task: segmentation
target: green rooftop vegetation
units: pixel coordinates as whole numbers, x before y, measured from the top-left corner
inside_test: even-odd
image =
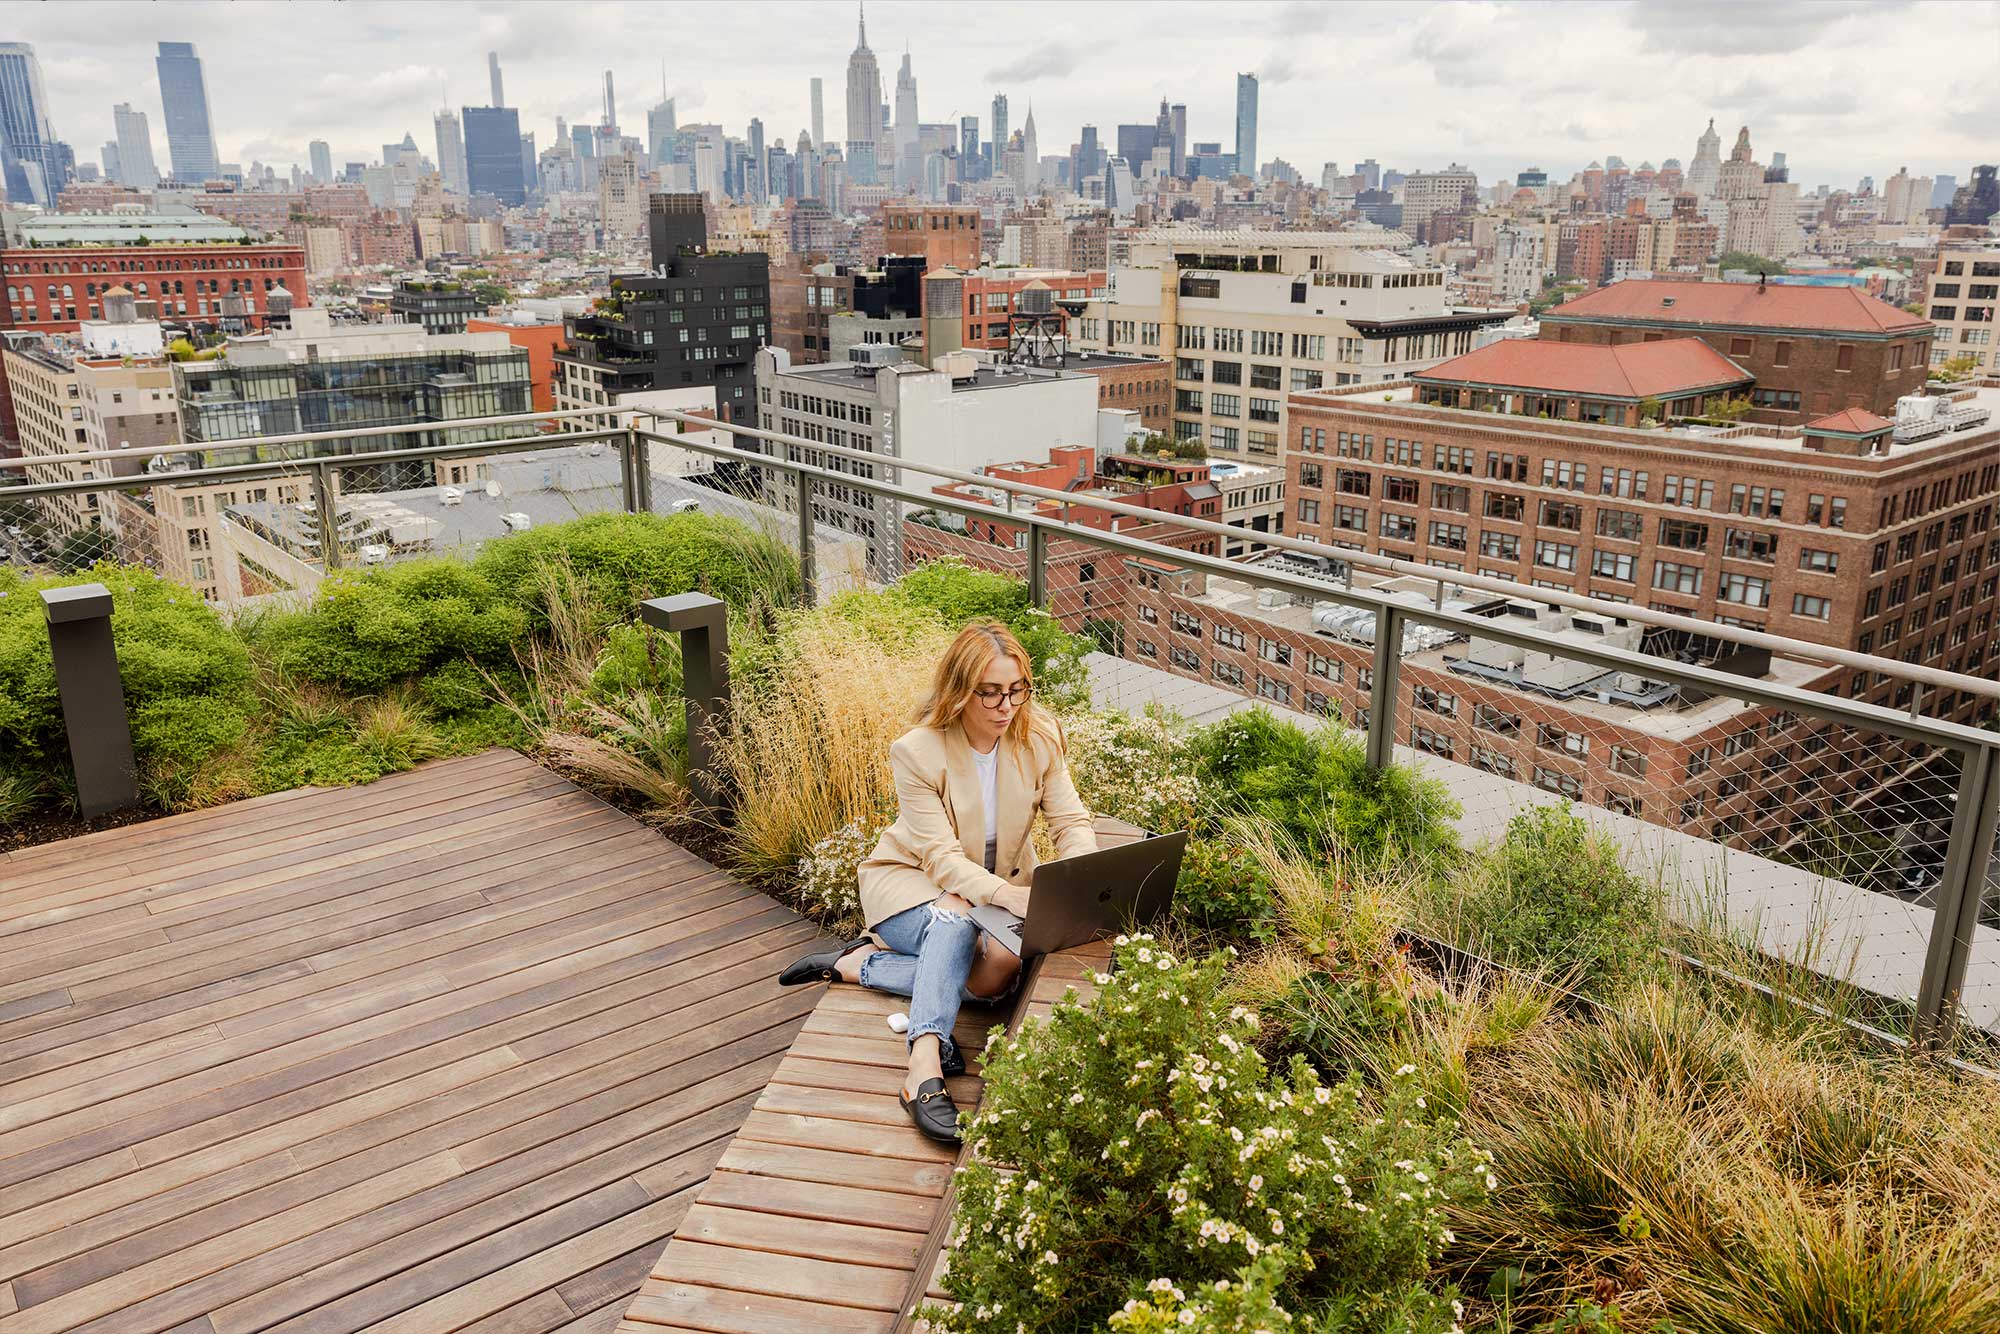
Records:
[[[1083,657],[1092,646],[1031,605],[1020,582],[946,561],[916,568],[887,590],[847,592],[801,609],[797,563],[780,542],[725,518],[600,515],[491,542],[472,560],[434,560],[330,577],[307,606],[224,622],[184,588],[105,563],[83,576],[108,583],[146,794],[166,810],[309,783],[361,782],[437,754],[513,744],[642,815],[742,878],[844,932],[858,925],[853,869],[895,811],[886,748],[906,726],[942,647],[971,616],[1006,620],[1031,651],[1042,705],[1063,720],[1077,785],[1094,810],[1192,838],[1171,918],[1121,947],[1095,994],[988,1046],[984,1102],[968,1127],[978,1161],[959,1179],[942,1329],[1312,1331],[1320,1333],[1985,1334],[2000,1325],[2000,1087],[1863,1040],[1837,1020],[1856,1005],[1844,988],[1778,967],[1702,916],[1688,887],[1663,878],[1564,804],[1526,809],[1491,843],[1466,847],[1445,789],[1402,765],[1371,771],[1353,734],[1250,709],[1209,725],[1093,709]],[[24,741],[0,760],[0,822],[65,801],[62,732],[35,582],[0,573],[0,731]],[[635,619],[640,600],[695,589],[729,604],[733,700],[719,753],[734,812],[705,817],[690,804],[678,645]]]

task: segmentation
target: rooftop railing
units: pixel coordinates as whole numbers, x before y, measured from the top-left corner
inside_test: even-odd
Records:
[[[1003,479],[958,468],[674,412],[595,409],[499,416],[10,460],[30,484],[0,489],[0,537],[13,561],[65,570],[102,556],[142,564],[199,589],[222,609],[309,595],[330,572],[463,549],[511,532],[593,512],[726,512],[775,533],[800,555],[807,595],[892,582],[923,561],[952,556],[1025,579],[1033,603],[1100,645],[1098,701],[1127,708],[1155,699],[1196,715],[1256,704],[1356,728],[1376,766],[1398,758],[1443,778],[1463,807],[1466,836],[1496,835],[1519,807],[1568,798],[1679,886],[1682,910],[1797,966],[1853,985],[1886,1035],[1938,1039],[1959,1025],[2000,1035],[1999,734],[1973,723],[1992,716],[2000,682],[1708,621]],[[1004,508],[931,488],[965,482],[1012,497]],[[254,461],[204,467],[203,453],[249,450]]]

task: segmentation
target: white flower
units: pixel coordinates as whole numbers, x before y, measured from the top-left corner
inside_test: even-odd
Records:
[[[1057,1264],[1059,1260],[1057,1253],[1052,1250],[1046,1250],[1041,1257],[1044,1263],[1051,1265]]]

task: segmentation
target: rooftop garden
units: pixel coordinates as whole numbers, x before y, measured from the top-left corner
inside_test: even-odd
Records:
[[[1410,769],[1369,770],[1357,736],[1248,710],[1208,726],[1091,708],[1081,639],[1031,606],[1021,583],[945,561],[917,568],[892,587],[795,607],[799,570],[780,543],[724,518],[601,515],[492,542],[470,561],[436,560],[331,577],[310,605],[225,623],[183,588],[107,563],[84,575],[107,582],[148,802],[176,810],[307,783],[361,782],[432,756],[500,744],[523,748],[832,928],[857,925],[854,868],[894,812],[886,746],[904,727],[942,647],[970,616],[1012,624],[1035,658],[1038,697],[1064,720],[1077,785],[1096,811],[1193,837],[1171,918],[1121,945],[1097,992],[987,1049],[985,1102],[969,1124],[977,1159],[960,1178],[942,1329],[1426,1332],[1971,1334],[2000,1327],[2000,1087],[1863,1041],[1836,1020],[1852,1003],[1841,988],[1784,972],[1704,921],[1689,899],[1563,805],[1527,809],[1490,845],[1464,846],[1444,788]],[[35,582],[0,573],[0,730],[25,742],[0,757],[0,819],[22,837],[64,806],[62,733]],[[640,599],[699,588],[730,605],[732,699],[720,755],[734,810],[706,817],[690,801],[677,645],[635,619]],[[1717,967],[1683,968],[1677,950]]]

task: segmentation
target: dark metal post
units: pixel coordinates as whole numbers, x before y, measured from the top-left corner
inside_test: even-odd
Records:
[[[808,608],[815,604],[817,573],[814,512],[816,497],[816,482],[804,468],[795,469],[797,507],[797,535],[800,571],[802,579],[801,605]]]
[[[727,607],[722,601],[704,594],[690,593],[643,602],[640,611],[643,623],[681,635],[690,786],[698,803],[715,813],[727,805],[727,788],[717,775],[714,750],[718,731],[728,725]]]
[[[1045,554],[1046,550],[1044,529],[1038,524],[1030,524],[1028,528],[1027,577],[1030,605],[1039,608],[1046,608]]]
[[[1958,1017],[1958,1004],[1976,928],[2000,810],[2000,760],[1993,747],[1981,745],[1964,753],[1945,865],[1937,893],[1933,924],[1917,993],[1913,1038],[1920,1044],[1935,1045],[1947,1038]]]
[[[342,559],[339,539],[337,498],[335,494],[335,475],[329,463],[322,461],[313,464],[313,488],[318,527],[320,531],[323,563],[324,569],[330,572],[341,567]]]
[[[1365,760],[1371,769],[1380,769],[1393,762],[1395,721],[1404,621],[1402,613],[1393,607],[1377,611],[1372,684],[1369,706]]]
[[[620,462],[620,481],[623,509],[628,513],[638,513],[637,476],[635,467],[636,447],[636,431],[628,430],[621,441],[616,444]]]
[[[652,483],[650,471],[650,440],[640,434],[635,424],[627,431],[627,440],[631,455],[631,467],[635,485],[637,512],[648,513],[653,512]]]
[[[104,584],[93,583],[43,590],[52,657],[76,781],[80,812],[86,819],[139,804],[135,758],[111,626],[112,598]]]

